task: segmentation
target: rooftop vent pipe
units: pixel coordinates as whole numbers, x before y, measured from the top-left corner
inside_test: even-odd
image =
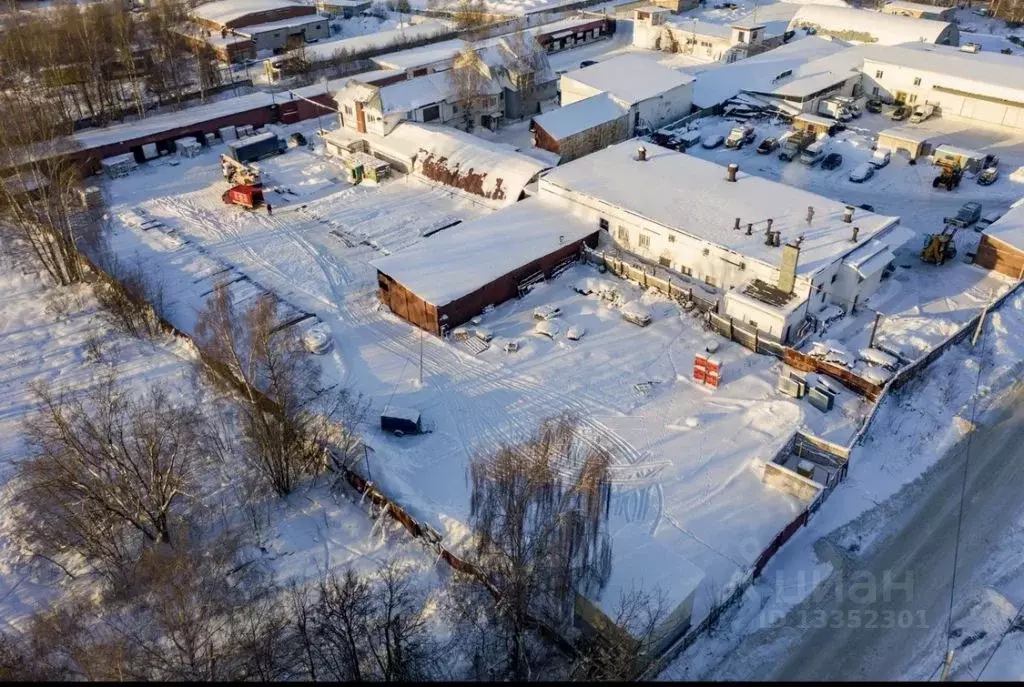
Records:
[[[738,217],[734,219],[736,220],[735,221],[733,229],[738,231],[740,228],[741,219]]]
[[[844,210],[843,218],[843,222],[847,223],[851,223],[854,215],[855,209],[853,206],[847,205]]]
[[[641,145],[637,150],[637,161],[645,161],[647,158],[647,152],[645,147]]]
[[[727,168],[727,180],[730,182],[736,182],[736,176],[739,169],[738,164],[734,163],[730,163]]]
[[[854,226],[852,229],[852,233],[851,242],[855,243],[858,241],[859,227]]]

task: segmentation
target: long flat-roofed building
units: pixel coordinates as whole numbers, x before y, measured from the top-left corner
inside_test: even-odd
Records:
[[[905,242],[911,232],[898,227],[899,219],[860,210],[806,191],[738,171],[731,182],[729,169],[698,158],[634,140],[621,143],[555,169],[540,179],[538,198],[550,205],[555,204],[590,225],[607,231],[606,239],[641,258],[721,290],[723,312],[786,342],[804,318],[833,303],[849,310],[872,294],[893,258],[892,250]]]

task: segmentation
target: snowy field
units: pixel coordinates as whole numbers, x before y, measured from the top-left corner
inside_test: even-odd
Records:
[[[217,408],[219,402],[198,371],[192,349],[171,338],[146,342],[115,330],[86,286],[47,288],[36,273],[25,273],[0,259],[0,287],[6,296],[0,304],[0,383],[5,391],[0,397],[0,504],[12,496],[8,483],[15,461],[25,458],[25,446],[21,437],[21,421],[35,409],[34,385],[44,384],[54,392],[78,393],[90,390],[110,373],[140,393],[158,384],[170,390],[172,398],[201,397],[204,407]],[[261,524],[242,539],[259,554],[280,583],[317,580],[324,572],[351,569],[367,574],[386,563],[395,563],[412,572],[416,584],[428,591],[440,588],[444,568],[388,518],[374,524],[368,506],[331,493],[325,483],[300,490],[284,502],[272,497],[250,503],[248,517]],[[49,610],[64,594],[87,592],[88,575],[75,582],[27,560],[6,537],[11,524],[0,507],[0,629],[22,631],[32,613]],[[224,512],[224,521],[239,518],[239,466],[222,465],[223,472],[202,485],[207,505],[215,512]]]
[[[1024,186],[1009,180],[1009,172],[1024,164],[1024,136],[1003,130],[982,128],[937,117],[918,126],[933,136],[931,140],[1000,155],[1001,178],[991,186],[980,186],[968,175],[956,191],[934,190],[930,183],[938,171],[924,159],[914,166],[898,155],[865,183],[849,182],[850,170],[870,157],[876,132],[894,124],[882,115],[867,113],[848,124],[848,129],[832,139],[826,152],[842,154],[842,164],[837,170],[780,161],[776,154],[758,155],[754,144],[737,151],[721,147],[709,150],[697,145],[686,152],[725,165],[734,162],[744,171],[856,205],[871,204],[876,212],[901,217],[901,224],[914,230],[916,235],[896,254],[897,270],[853,317],[846,317],[830,327],[823,338],[837,340],[854,352],[868,344],[875,311],[882,313],[875,341],[913,360],[947,338],[991,300],[1009,289],[1012,281],[959,259],[976,248],[980,234],[970,229],[957,232],[958,258],[941,266],[923,263],[918,257],[926,234],[942,230],[944,217],[954,216],[963,203],[972,199],[982,203],[982,214],[1004,211],[1024,195]],[[699,123],[701,134],[727,134],[734,122],[721,118],[707,118]],[[764,137],[778,137],[787,127],[763,120],[755,123],[758,144]]]
[[[424,335],[377,306],[375,273],[368,261],[421,241],[420,231],[456,219],[469,220],[489,211],[465,197],[405,176],[374,185],[348,186],[338,163],[303,148],[262,163],[273,215],[224,206],[219,197],[225,188],[214,150],[172,167],[166,161],[144,165],[129,177],[106,183],[119,258],[128,263],[137,258],[164,280],[165,292],[196,293],[198,277],[178,250],[147,247],[153,232],[131,227],[125,218],[140,209],[164,225],[159,243],[171,234],[300,308],[313,313],[333,328],[336,346],[323,360],[325,374],[368,396],[378,413],[387,403],[419,409],[432,432],[421,436],[397,438],[382,434],[371,420],[363,432],[373,449],[364,469],[413,515],[433,524],[455,548],[464,536],[470,498],[465,469],[472,455],[529,433],[542,418],[569,411],[582,417],[589,438],[611,449],[616,456],[614,515],[616,583],[658,584],[672,593],[671,565],[659,565],[668,555],[693,562],[713,580],[697,599],[698,615],[708,607],[709,597],[757,558],[766,543],[803,508],[797,500],[760,484],[760,461],[769,458],[800,427],[839,442],[849,441],[866,412],[865,404],[851,395],[841,396],[837,409],[827,415],[775,392],[778,362],[723,341],[724,385],[713,393],[688,381],[693,356],[713,336],[675,305],[582,265],[517,301],[503,304],[482,318],[496,338],[485,351]],[[644,299],[654,314],[654,324],[644,329],[623,321],[616,309],[570,288],[580,278],[612,280],[625,301]],[[532,308],[545,303],[562,307],[561,332],[553,341],[533,334]],[[175,316],[185,323],[200,304],[194,295],[180,299]],[[569,342],[563,334],[573,325],[588,329],[581,341]],[[518,353],[505,354],[503,343],[514,338],[521,343]]]

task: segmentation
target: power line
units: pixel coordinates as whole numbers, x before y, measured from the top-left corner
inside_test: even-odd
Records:
[[[951,661],[950,650],[957,571],[965,501],[965,496],[971,449],[976,426],[977,408],[979,399],[981,376],[984,364],[985,345],[987,341],[983,340],[981,349],[977,357],[978,363],[978,370],[972,402],[970,424],[965,450],[955,542],[951,576],[950,593],[946,631],[945,648],[946,660]],[[981,313],[978,324],[978,334],[983,326],[988,307],[987,305]]]

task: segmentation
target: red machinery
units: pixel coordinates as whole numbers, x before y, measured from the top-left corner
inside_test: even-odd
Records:
[[[231,188],[222,195],[222,199],[225,204],[242,206],[248,209],[254,209],[264,204],[264,199],[262,189],[251,185],[238,185]]]

